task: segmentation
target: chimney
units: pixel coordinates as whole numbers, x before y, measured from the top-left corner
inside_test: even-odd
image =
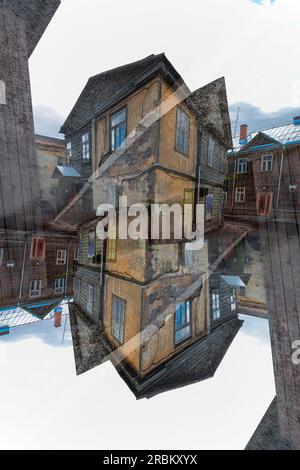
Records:
[[[248,127],[248,125],[246,124],[242,124],[240,127],[240,144],[243,145],[247,143]]]
[[[59,307],[54,310],[54,327],[56,328],[60,328],[62,324],[62,308]]]
[[[300,125],[300,116],[295,116],[297,117],[294,117],[293,121],[294,123],[294,125]]]

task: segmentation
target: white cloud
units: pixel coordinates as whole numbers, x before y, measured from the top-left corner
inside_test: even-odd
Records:
[[[122,64],[139,59],[151,53],[165,52],[191,88],[195,89],[224,74],[227,82],[229,102],[248,102],[266,111],[272,111],[288,106],[295,106],[295,95],[294,84],[300,80],[300,65],[297,46],[300,17],[299,0],[278,0],[272,5],[268,1],[262,9],[248,0],[212,0],[208,1],[154,0],[150,3],[145,0],[116,1],[102,0],[63,0],[61,5],[31,59],[31,73],[34,104],[42,103],[55,109],[64,117],[68,114],[83,88],[89,76]]]

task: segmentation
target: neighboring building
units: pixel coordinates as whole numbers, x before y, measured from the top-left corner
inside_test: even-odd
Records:
[[[15,1],[0,2],[0,42],[6,46],[0,50],[1,65],[0,76],[0,168],[0,308],[25,306],[44,313],[52,305],[73,294],[71,275],[74,253],[77,249],[76,232],[68,227],[55,227],[50,219],[50,213],[55,214],[56,204],[53,189],[55,181],[50,179],[57,163],[62,163],[64,158],[61,141],[40,136],[34,136],[28,59],[60,3],[60,0],[50,0],[46,2],[37,0]]]
[[[299,242],[300,186],[300,118],[296,117],[291,124],[254,133],[247,135],[247,125],[242,125],[240,139],[235,139],[233,149],[229,155],[229,190],[226,211],[226,216],[237,224],[248,221],[251,230],[256,232],[260,239],[266,297],[270,327],[276,389],[276,397],[248,445],[249,449],[289,448],[300,449],[300,397],[299,366],[293,357],[300,337],[300,295],[299,286],[300,246]]]
[[[226,207],[226,214],[239,220],[256,221],[256,216],[270,216],[274,211],[278,211],[280,207],[286,212],[294,212],[295,207],[299,207],[300,201],[300,117],[295,117],[291,124],[252,133],[248,135],[246,125],[241,126],[240,137],[234,139],[233,148],[229,153],[229,164],[228,191]],[[299,213],[296,209],[296,217],[298,221]]]
[[[136,203],[149,207],[152,203],[169,204],[179,203],[182,208],[177,216],[182,217],[184,204],[203,202],[206,232],[223,224],[223,204],[224,182],[227,173],[226,154],[231,145],[230,125],[224,79],[219,79],[192,94],[178,73],[164,55],[160,54],[104,73],[91,78],[63,126],[71,164],[87,180],[79,196],[56,217],[56,222],[68,221],[80,225],[80,243],[77,268],[74,285],[76,299],[71,311],[97,327],[106,346],[95,348],[95,355],[108,350],[116,350],[125,375],[130,378],[137,377],[138,386],[160,374],[167,363],[208,335],[217,326],[236,318],[236,309],[231,309],[233,288],[221,283],[214,289],[214,301],[217,301],[216,290],[224,289],[217,309],[211,318],[211,293],[208,276],[208,245],[195,252],[187,250],[184,236],[176,240],[173,233],[164,241],[160,232],[158,239],[140,240],[109,239],[104,243],[96,236],[96,228],[100,218],[96,216],[96,208],[103,203],[111,203],[118,209],[118,196],[127,196],[129,206]]]

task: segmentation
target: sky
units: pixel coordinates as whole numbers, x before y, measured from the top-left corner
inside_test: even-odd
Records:
[[[294,46],[298,43],[300,20],[300,0],[184,0],[154,0],[150,2],[142,0],[63,0],[62,3],[30,60],[32,90],[37,133],[55,132],[71,110],[89,77],[120,65],[135,61],[154,53],[164,52],[192,90],[196,89],[221,76],[225,76],[229,103],[231,107],[232,121],[236,120],[238,102],[241,109],[240,120],[249,118],[250,128],[275,122],[281,115],[284,122],[290,121],[294,114],[300,113],[300,65],[298,48]]]
[[[213,378],[199,383],[159,395],[149,400],[137,400],[110,363],[106,363],[80,376],[76,376],[70,331],[67,326],[64,344],[62,345],[63,328],[55,330],[52,319],[13,329],[9,335],[0,338],[0,374],[1,378],[0,397],[1,409],[0,432],[0,449],[98,449],[102,450],[133,449],[180,449],[185,450],[244,449],[275,395],[268,321],[244,316],[244,325],[234,340]]]

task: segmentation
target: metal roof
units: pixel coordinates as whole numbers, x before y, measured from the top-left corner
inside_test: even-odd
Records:
[[[233,151],[238,152],[242,151],[245,146],[249,144],[252,139],[256,137],[259,133],[271,138],[272,139],[277,141],[281,145],[289,145],[297,143],[300,143],[300,125],[292,123],[293,124],[289,124],[271,128],[269,129],[258,131],[248,134],[246,143],[240,144],[239,136],[233,139]],[[273,144],[276,145],[276,143]]]
[[[11,328],[28,324],[34,323],[40,321],[40,319],[34,315],[21,308],[15,308],[17,309],[12,309],[0,312],[0,329],[8,327]]]
[[[222,276],[222,278],[226,283],[232,287],[246,287],[245,283],[242,280],[239,276],[225,275]]]
[[[61,177],[59,176],[66,177],[74,177],[78,178],[82,177],[80,175],[73,167],[69,166],[62,166],[58,165],[53,175],[53,177]]]

